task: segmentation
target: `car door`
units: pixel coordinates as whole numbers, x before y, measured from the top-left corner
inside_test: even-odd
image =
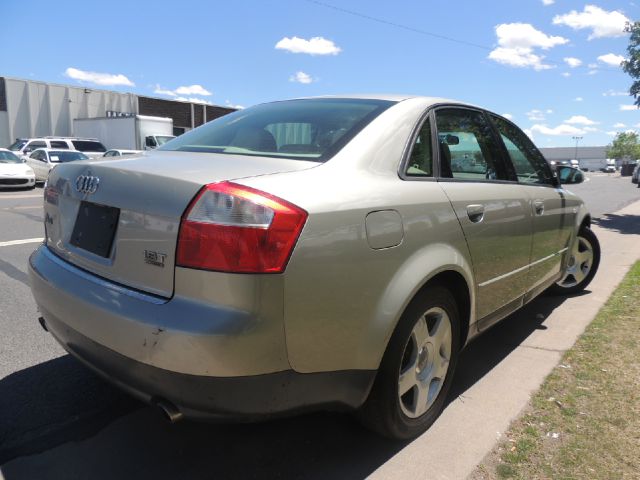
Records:
[[[36,150],[29,155],[26,159],[26,163],[32,168],[38,181],[41,177],[40,172],[42,162],[39,159],[41,150]]]
[[[529,199],[533,216],[533,234],[530,267],[528,275],[528,290],[536,293],[556,280],[561,271],[563,254],[567,251],[575,223],[574,205],[568,205],[564,191],[557,182],[548,163],[530,139],[516,126],[504,119],[495,115],[490,115],[516,173],[519,183]]]
[[[465,236],[472,259],[476,286],[476,316],[479,328],[485,328],[521,306],[527,286],[527,275],[532,239],[532,217],[529,199],[525,196],[501,150],[492,126],[482,111],[468,108],[456,107],[440,107],[435,112],[439,154],[438,175],[439,183],[451,202]]]

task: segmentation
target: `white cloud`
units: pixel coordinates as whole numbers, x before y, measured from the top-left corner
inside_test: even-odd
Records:
[[[544,56],[540,56],[532,53],[532,49],[528,48],[507,48],[499,47],[491,51],[488,58],[497,62],[498,63],[519,68],[532,68],[537,71],[553,68],[552,66],[543,63]]]
[[[628,92],[622,91],[616,91],[611,89],[606,92],[605,91],[602,95],[606,97],[609,96],[613,97],[614,96],[625,96],[629,95]]]
[[[547,50],[558,45],[567,44],[568,40],[559,36],[550,36],[534,28],[531,24],[523,23],[513,23],[509,24],[499,24],[495,28],[499,46],[507,48],[533,48],[538,47]]]
[[[596,75],[598,72],[598,70],[594,69],[595,70],[590,70],[588,73],[588,75]]]
[[[572,124],[585,125],[589,126],[591,125],[595,125],[599,122],[596,122],[582,115],[575,115],[570,118],[566,120],[565,121],[566,124]]]
[[[560,136],[567,135],[582,135],[587,132],[583,129],[578,128],[570,125],[564,124],[552,128],[545,125],[539,124],[535,124],[529,129],[533,132],[537,132],[544,135]]]
[[[639,108],[635,105],[620,105],[620,110],[623,111],[635,111]]]
[[[532,140],[534,140],[534,135],[531,129],[523,129],[524,133]]]
[[[211,105],[213,104],[208,100],[195,97],[188,97],[178,96],[174,98],[176,99],[175,100],[194,103],[197,103]]]
[[[553,114],[553,110],[551,109],[547,109],[546,112],[548,114]]]
[[[620,122],[615,124],[614,123],[613,128],[624,128],[627,126],[623,123]]]
[[[302,71],[298,71],[293,75],[289,78],[289,81],[304,84],[309,84],[313,82],[314,80],[310,75]]]
[[[572,75],[568,72],[564,72],[561,74],[562,76],[567,78],[571,76]]]
[[[179,95],[195,95],[210,96],[213,94],[198,84],[187,86],[181,86],[174,90],[175,93]]]
[[[93,72],[80,70],[75,68],[70,67],[65,70],[65,75],[70,78],[80,81],[102,86],[115,86],[119,85],[128,86],[135,86],[135,84],[122,74],[114,74]]]
[[[536,109],[535,109],[526,113],[527,118],[532,121],[543,121],[545,120],[545,116],[543,111]]]
[[[608,54],[599,56],[597,59],[603,63],[607,64],[607,65],[619,67],[620,65],[625,59],[622,55],[618,55],[611,53]]]
[[[159,84],[156,84],[156,86],[153,92],[153,93],[175,97],[177,95],[174,91],[161,88]]]
[[[180,86],[174,90],[164,89],[157,83],[153,93],[174,97],[176,100],[187,101],[192,101],[196,103],[204,103],[211,104],[211,102],[201,99],[197,99],[193,97],[184,97],[190,95],[195,95],[210,96],[213,94],[200,85],[196,84],[189,86]]]
[[[336,45],[333,41],[320,37],[314,37],[308,40],[294,36],[291,38],[285,37],[276,43],[275,48],[288,51],[294,53],[302,53],[312,55],[336,55],[341,52],[341,48]]]
[[[618,132],[614,131],[608,131],[604,133],[608,134],[606,135],[612,136],[616,136]]]
[[[599,131],[599,129],[594,127],[584,127],[584,130],[587,132],[595,132]]]
[[[542,0],[542,2],[544,6],[548,6],[554,4],[555,2],[555,0]]]
[[[582,13],[574,10],[567,14],[558,15],[553,18],[553,24],[558,25],[565,25],[570,27],[575,30],[586,29],[591,29],[591,33],[589,39],[608,37],[618,37],[626,35],[624,30],[626,23],[630,21],[627,17],[620,12],[616,11],[606,11],[595,5],[586,5]]]
[[[225,103],[226,106],[232,108],[234,108],[240,110],[245,108],[245,106],[231,103],[229,100],[226,100]]]
[[[582,97],[576,97],[574,100],[574,101],[579,102],[585,101],[584,100],[584,98]]]
[[[574,68],[579,67],[583,63],[580,59],[573,57],[565,57],[563,60],[570,66],[568,67]]]
[[[552,66],[543,63],[544,57],[535,53],[533,48],[539,48],[547,50],[555,46],[564,44],[569,41],[563,37],[555,36],[550,36],[534,28],[531,24],[523,23],[511,23],[509,24],[500,24],[495,27],[495,32],[498,39],[498,47],[491,51],[488,58],[502,64],[520,68],[532,68],[539,71],[553,68]]]
[[[501,115],[503,116],[503,117],[507,119],[511,120],[515,117],[510,113],[505,113]]]

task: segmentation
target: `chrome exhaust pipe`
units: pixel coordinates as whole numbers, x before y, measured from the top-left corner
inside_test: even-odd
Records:
[[[174,404],[169,401],[165,399],[156,397],[152,400],[151,404],[159,408],[165,418],[171,423],[175,423],[179,421],[183,418],[183,414]]]

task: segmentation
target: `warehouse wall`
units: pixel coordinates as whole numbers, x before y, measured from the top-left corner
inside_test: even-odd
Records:
[[[0,147],[7,147],[18,137],[57,136],[74,136],[73,120],[79,118],[106,117],[108,111],[114,112],[147,115],[172,118],[175,126],[190,129],[236,110],[232,108],[139,96],[129,93],[123,93],[78,86],[59,85],[36,81],[0,77]]]

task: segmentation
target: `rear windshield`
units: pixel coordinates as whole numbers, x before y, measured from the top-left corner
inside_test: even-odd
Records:
[[[67,151],[50,151],[49,154],[50,161],[53,163],[62,163],[80,160],[86,160],[90,158],[84,154],[79,152]]]
[[[324,162],[329,159],[370,122],[382,112],[395,103],[390,101],[363,99],[334,99],[325,98],[284,101],[259,105],[226,115],[178,137],[158,150],[220,153],[240,155],[265,156]]]
[[[0,150],[0,163],[22,163],[22,160],[17,156],[11,152],[7,151],[4,151]]]
[[[73,140],[72,143],[75,149],[82,152],[106,152],[106,148],[100,142],[94,141],[77,140]]]

